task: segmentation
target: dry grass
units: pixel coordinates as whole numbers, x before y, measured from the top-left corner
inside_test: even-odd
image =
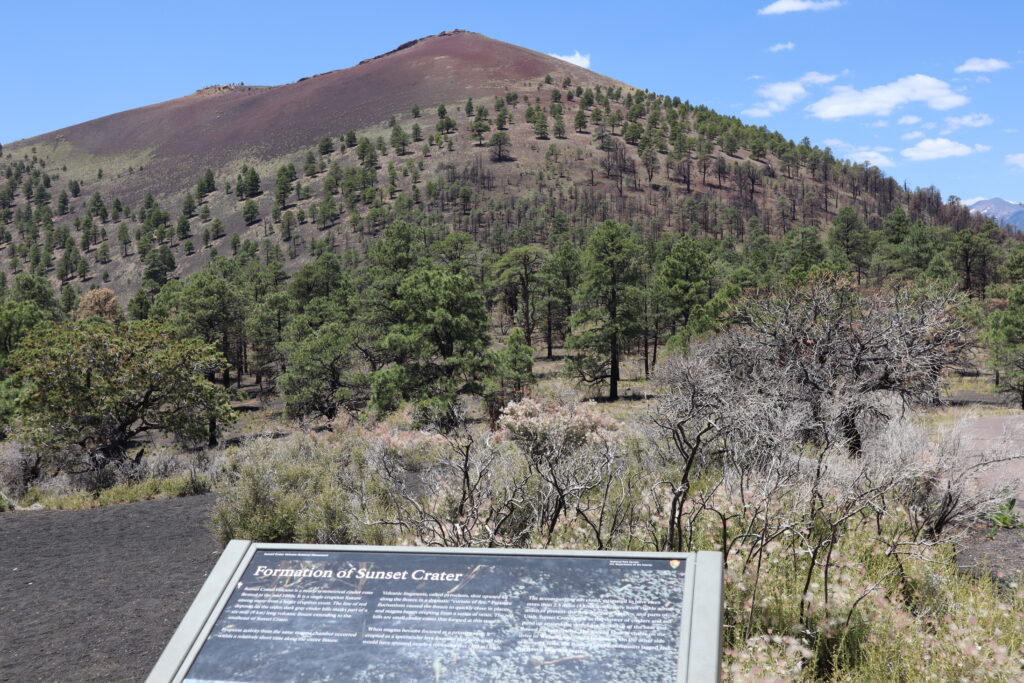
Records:
[[[140,482],[128,484],[119,484],[95,493],[84,491],[60,494],[32,488],[18,503],[19,507],[27,507],[38,504],[45,509],[62,510],[82,510],[110,505],[137,502],[145,500],[181,497],[206,493],[210,490],[212,482],[204,475],[194,476],[184,473],[161,479],[150,478]]]
[[[970,392],[990,396],[994,398],[1002,397],[1003,395],[994,384],[993,376],[988,374],[981,374],[975,377],[954,375],[948,378],[943,391],[944,396],[949,397],[961,392]]]

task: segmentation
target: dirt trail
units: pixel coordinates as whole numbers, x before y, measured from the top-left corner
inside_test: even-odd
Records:
[[[964,434],[968,451],[972,453],[998,452],[1003,449],[1008,449],[1005,455],[1017,455],[1024,451],[1024,415],[1015,414],[980,416],[973,419],[965,426]],[[984,471],[979,477],[979,484],[986,487],[994,487],[1004,485],[1010,486],[1016,481],[1010,493],[1016,497],[1019,504],[1024,501],[1024,459],[1002,463]]]
[[[988,522],[982,521],[964,530],[965,534],[958,544],[958,565],[980,573],[986,573],[1004,580],[1019,580],[1024,574],[1024,537],[1020,529],[995,529]],[[971,419],[965,427],[963,434],[968,455],[1003,451],[1005,455],[1017,455],[1024,452],[1024,415],[1015,412],[1002,415],[982,415]],[[1008,486],[1008,493],[1017,499],[1017,510],[1021,511],[1024,501],[1024,459],[999,464],[981,473],[978,478],[978,484],[985,488]]]
[[[158,500],[80,511],[25,511],[0,513],[0,681],[136,681],[144,679],[218,558],[221,547],[205,526],[214,499],[213,495],[165,500]]]

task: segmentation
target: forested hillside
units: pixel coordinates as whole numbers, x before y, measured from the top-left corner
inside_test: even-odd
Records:
[[[980,222],[955,201],[946,203],[935,188],[907,191],[874,167],[842,161],[804,140],[799,143],[677,98],[638,91],[549,57],[466,32],[428,38],[353,68],[274,88],[231,86],[205,90],[187,98],[101,119],[7,147],[2,166],[3,267],[8,273],[31,272],[80,293],[104,285],[126,300],[139,288],[192,272],[247,240],[280,257],[289,273],[323,249],[358,249],[395,219],[421,224],[441,220],[449,229],[469,233],[485,250],[499,254],[521,244],[549,244],[565,232],[579,244],[589,228],[606,219],[628,221],[649,241],[669,232],[744,242],[752,230],[777,239],[799,226],[827,227],[842,207],[851,205],[869,228],[878,230],[885,215],[901,207],[911,221],[963,230]],[[433,71],[440,56],[457,63],[446,81]],[[488,51],[497,53],[481,66],[467,66]],[[455,90],[469,97],[452,100]]]
[[[576,349],[571,366],[580,379],[617,390],[620,356],[640,352],[647,375],[656,368],[659,347],[715,326],[715,316],[738,294],[826,267],[848,272],[860,283],[926,279],[951,282],[979,296],[992,284],[1020,277],[1019,251],[1000,269],[1014,241],[933,188],[908,191],[873,167],[839,160],[832,153],[673,97],[638,91],[543,55],[461,31],[416,41],[359,66],[276,88],[225,87],[9,146],[3,155],[0,215],[5,291],[18,316],[7,352],[35,320],[81,315],[89,290],[110,289],[129,318],[172,322],[184,336],[198,336],[215,345],[228,363],[222,383],[247,375],[282,391],[293,413],[334,416],[340,407],[391,409],[404,399],[449,401],[460,391],[495,396],[522,382],[486,349],[513,326],[522,330],[511,346]],[[178,145],[156,123],[166,117],[201,118],[211,101],[268,135],[239,141],[237,126],[215,151]],[[439,55],[463,65],[493,46],[501,53],[483,64],[451,70],[454,80],[429,91]],[[344,107],[336,118],[373,124],[341,131],[303,112],[314,103]],[[391,104],[417,95],[429,103],[451,95],[460,75],[475,99],[390,110]],[[324,371],[300,360],[325,354],[331,343],[328,378],[301,374]],[[193,160],[190,180],[166,172],[169,162]],[[396,95],[386,84],[416,77],[417,87]],[[300,113],[275,121],[287,101]],[[450,329],[441,330],[433,311],[443,311]],[[212,168],[226,152],[248,151]]]

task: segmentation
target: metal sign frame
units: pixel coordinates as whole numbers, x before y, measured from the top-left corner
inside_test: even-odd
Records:
[[[722,553],[718,552],[674,553],[560,550],[499,549],[259,543],[232,539],[225,549],[147,679],[147,683],[180,683],[184,678],[257,551],[278,550],[329,552],[335,551],[392,554],[424,554],[443,555],[580,557],[607,559],[680,559],[685,561],[685,578],[679,646],[677,681],[689,683],[718,682],[720,677],[723,577]]]

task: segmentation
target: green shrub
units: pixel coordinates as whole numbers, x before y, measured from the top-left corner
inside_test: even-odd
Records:
[[[338,454],[322,447],[311,437],[300,436],[284,443],[267,439],[252,441],[233,454],[222,485],[217,489],[220,495],[211,520],[213,531],[222,542],[238,539],[269,542],[350,543],[354,538],[350,528],[351,516],[346,509],[344,493],[337,484],[334,474],[339,467]]]
[[[1013,498],[1009,498],[999,506],[997,510],[990,515],[990,521],[996,528],[1010,529],[1020,528],[1021,524],[1021,519],[1019,513],[1014,510],[1016,500]]]

